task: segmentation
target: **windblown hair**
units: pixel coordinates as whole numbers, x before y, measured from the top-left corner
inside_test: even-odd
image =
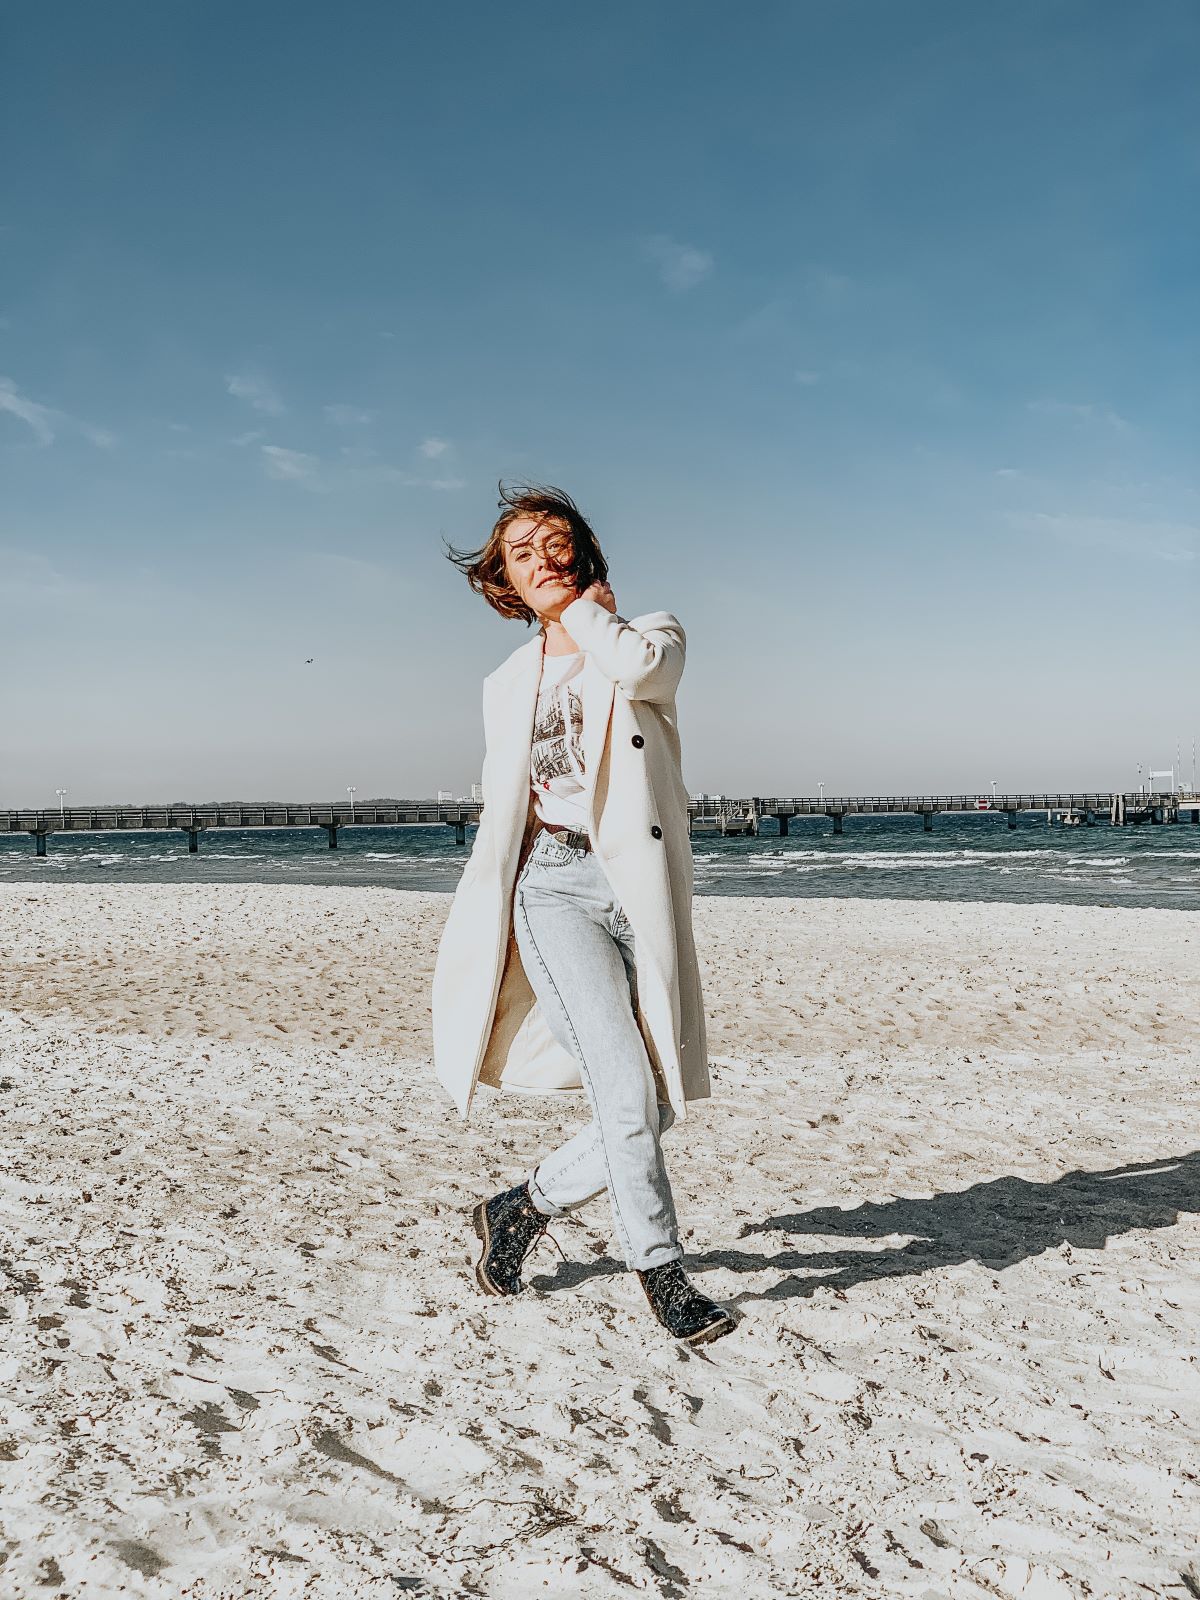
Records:
[[[502,616],[534,622],[537,614],[523,602],[510,582],[505,569],[504,533],[515,520],[531,518],[563,535],[561,540],[551,542],[547,552],[553,569],[581,592],[594,582],[607,580],[608,567],[594,532],[571,497],[555,487],[520,483],[507,486],[502,482],[498,485],[500,514],[486,543],[475,551],[462,551],[450,546],[448,558],[465,575],[471,588]]]

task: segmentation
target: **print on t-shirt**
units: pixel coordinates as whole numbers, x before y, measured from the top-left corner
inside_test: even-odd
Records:
[[[544,658],[531,738],[530,779],[536,812],[545,825],[576,830],[588,827],[587,780],[583,763],[583,703],[577,684],[583,671],[584,657],[582,651],[568,656]]]

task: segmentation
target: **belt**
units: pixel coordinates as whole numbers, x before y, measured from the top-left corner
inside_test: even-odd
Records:
[[[576,831],[560,827],[553,827],[542,823],[542,830],[552,835],[557,842],[570,848],[584,852],[590,851],[592,847],[590,839],[586,831]]]

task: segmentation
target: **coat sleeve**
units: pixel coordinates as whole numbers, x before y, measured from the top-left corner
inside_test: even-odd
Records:
[[[667,612],[653,612],[640,619],[639,627],[615,615],[595,601],[579,598],[566,605],[560,619],[570,634],[627,699],[669,704],[674,697],[685,665],[686,633],[676,617]]]

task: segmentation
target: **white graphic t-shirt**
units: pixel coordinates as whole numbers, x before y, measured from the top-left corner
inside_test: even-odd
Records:
[[[544,656],[533,727],[531,749],[531,783],[537,815],[548,825],[587,831],[587,782],[582,757],[583,705],[575,682],[584,664],[584,652],[580,651],[567,656]]]

